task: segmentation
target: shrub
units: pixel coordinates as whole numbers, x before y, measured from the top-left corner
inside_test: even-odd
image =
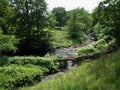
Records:
[[[50,57],[42,57],[28,56],[30,57],[26,56],[24,56],[18,57],[20,56],[17,56],[13,57],[1,57],[0,60],[0,66],[3,66],[1,67],[0,68],[0,77],[3,77],[1,78],[0,79],[0,89],[3,88],[7,89],[12,90],[15,88],[24,86],[25,85],[29,85],[34,84],[35,81],[37,81],[41,80],[42,77],[49,73],[52,73],[58,70],[58,66],[57,57],[54,56]]]
[[[13,88],[21,87],[25,85],[30,85],[34,83],[36,81],[37,81],[41,80],[41,76],[42,77],[44,72],[48,72],[47,71],[47,69],[45,68],[40,67],[32,65],[27,65],[23,66],[19,65],[10,65],[8,66],[0,67],[0,77],[3,77],[1,78],[0,79],[0,87],[3,87],[7,89],[13,90]],[[44,71],[43,70],[44,68]]]
[[[109,46],[106,42],[105,39],[101,39],[91,45],[93,46],[93,47],[97,49],[98,52],[103,51]]]
[[[84,55],[94,53],[96,52],[96,49],[94,47],[90,46],[91,47],[84,47],[79,49],[77,53],[77,55]]]
[[[105,50],[110,46],[115,44],[115,39],[112,39],[107,42],[106,43],[106,39],[109,37],[105,37],[105,38],[98,40],[98,41],[91,44],[93,46],[88,47],[84,47],[79,49],[77,53],[77,55],[83,55],[95,53],[101,52]]]
[[[58,66],[57,57],[40,57],[36,56],[38,57],[32,56],[28,56],[30,57],[24,56],[20,56],[22,57],[16,56],[14,57],[12,57],[8,58],[8,64],[16,64],[21,65],[30,64],[39,66],[44,67],[45,67],[51,72],[55,72],[58,68]]]

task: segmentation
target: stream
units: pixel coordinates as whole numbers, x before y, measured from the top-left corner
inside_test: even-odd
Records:
[[[59,56],[64,58],[65,57],[75,57],[77,54],[77,50],[80,48],[88,46],[91,46],[91,44],[90,40],[86,40],[82,45],[75,45],[65,48],[62,47],[55,50],[54,53],[54,54],[59,55]]]
[[[63,58],[67,58],[67,57],[71,58],[76,56],[77,54],[78,49],[81,48],[89,46],[91,46],[91,41],[90,40],[86,40],[82,45],[74,45],[66,48],[65,46],[65,48],[63,47],[56,49],[54,52],[55,55],[58,55]],[[68,68],[66,69],[72,69],[73,68],[72,63],[72,61],[68,61]]]
[[[92,43],[88,40],[86,41],[81,45],[76,45],[65,48],[63,47],[56,49],[54,52],[55,55],[58,55],[63,58],[68,57],[75,57],[77,55],[77,51],[78,49],[84,47],[92,45],[90,44]],[[68,68],[66,70],[57,72],[57,73],[49,75],[42,79],[42,81],[45,81],[51,79],[57,75],[63,74],[63,73],[72,69],[76,67],[77,66],[72,66],[72,61],[68,61]]]

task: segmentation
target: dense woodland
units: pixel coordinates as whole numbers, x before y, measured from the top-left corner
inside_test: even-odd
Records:
[[[116,48],[120,47],[120,0],[104,0],[100,2],[98,6],[94,9],[92,13],[89,12],[83,8],[78,8],[68,11],[63,7],[55,7],[52,11],[48,11],[47,4],[45,0],[0,0],[0,77],[4,78],[0,78],[0,90],[4,89],[13,90],[19,87],[27,86],[32,85],[36,82],[40,81],[43,76],[53,73],[57,72],[59,68],[59,64],[57,60],[60,56],[52,55],[46,55],[49,53],[53,53],[56,48],[73,46],[76,45],[82,45],[88,38],[93,42],[90,47],[86,47],[78,49],[77,56],[85,55],[90,54],[101,52],[105,50]],[[91,87],[92,89],[81,88],[81,90],[100,90],[98,88],[96,89]],[[80,90],[76,88],[67,89],[63,88],[62,90]],[[107,89],[110,90],[120,90],[116,85],[117,89]],[[117,71],[116,78],[120,73]],[[120,84],[119,81],[113,84]],[[120,68],[120,67],[116,67],[118,71]],[[59,90],[57,89],[49,89],[52,90]],[[107,90],[106,88],[104,89],[101,90]],[[99,63],[98,61],[94,63]],[[42,90],[47,90],[43,88]],[[120,66],[120,64],[117,65]],[[30,89],[33,90],[35,89]]]

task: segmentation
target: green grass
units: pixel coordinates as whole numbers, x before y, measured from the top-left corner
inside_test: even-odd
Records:
[[[58,75],[52,79],[41,83],[31,87],[22,88],[21,90],[120,90],[120,55],[120,50],[119,52],[102,57],[99,59],[89,62],[81,63],[80,66],[68,72],[61,75]]]
[[[53,48],[62,47],[68,47],[75,44],[81,44],[78,42],[74,42],[74,41],[69,39],[68,36],[68,34],[66,30],[53,30],[52,33],[51,41],[52,39],[51,43],[53,47]]]

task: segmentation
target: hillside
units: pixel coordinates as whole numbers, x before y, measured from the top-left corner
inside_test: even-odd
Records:
[[[100,59],[95,60],[90,62],[84,62],[80,64],[80,66],[72,70],[61,75],[58,75],[51,80],[45,81],[41,83],[31,87],[23,88],[20,90],[120,90],[120,58],[120,51],[119,51],[116,53],[110,54],[100,58]]]

